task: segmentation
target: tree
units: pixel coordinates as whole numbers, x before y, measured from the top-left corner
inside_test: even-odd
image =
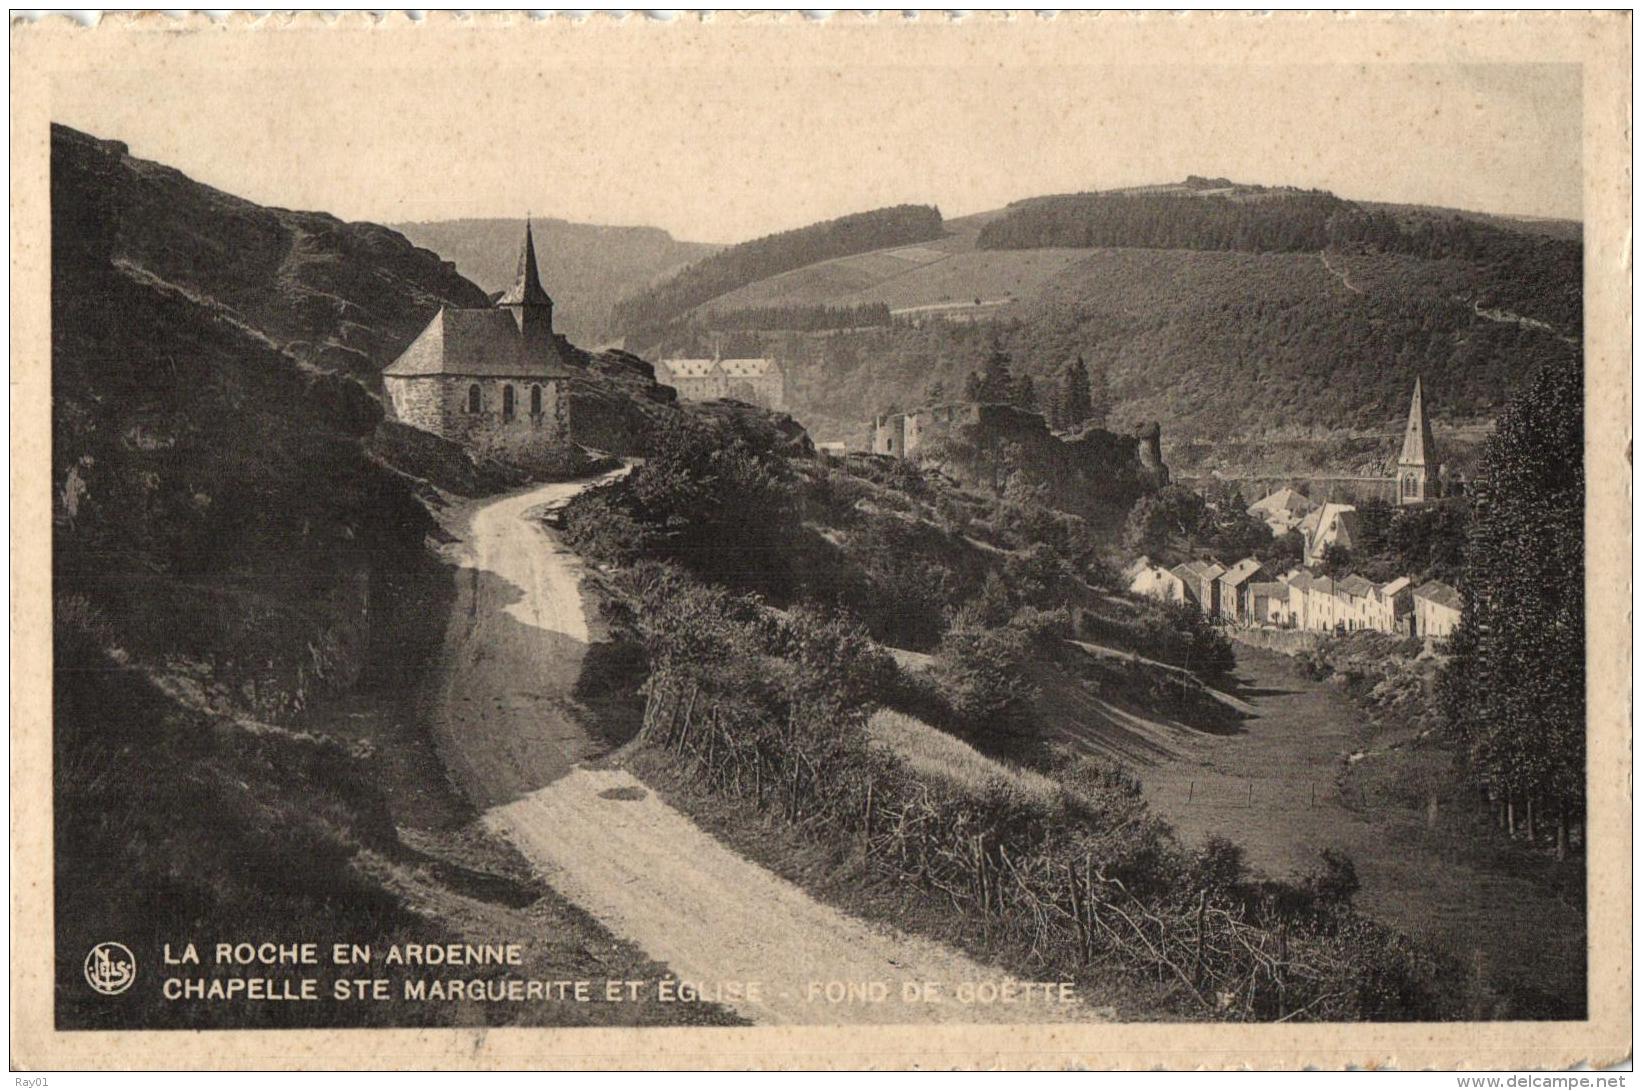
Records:
[[[1035,383],[1030,375],[1022,374],[1014,381],[1008,402],[1016,407],[1029,412],[1036,412],[1039,407]]]
[[[1529,831],[1548,805],[1556,821],[1558,855],[1567,853],[1568,822],[1582,815],[1585,800],[1584,479],[1583,367],[1543,367],[1531,387],[1509,405],[1485,449],[1474,493],[1462,593],[1462,621],[1451,643],[1452,656],[1439,681],[1439,700],[1449,733],[1463,745],[1472,770],[1504,799],[1513,825],[1523,803]]]
[[[1070,430],[1079,428],[1089,419],[1091,411],[1090,377],[1081,354],[1066,365],[1062,372],[1058,407],[1060,416],[1059,427]]]
[[[972,373],[965,387],[966,400],[981,403],[1010,403],[1016,391],[1016,383],[1010,367],[1010,357],[999,342],[995,341],[980,372]]]
[[[926,388],[924,400],[927,405],[939,405],[945,400],[945,385],[943,381],[935,378]]]
[[[1111,410],[1112,399],[1110,394],[1108,373],[1106,363],[1097,361],[1089,377],[1089,389],[1087,397],[1087,419],[1090,424],[1103,429],[1107,427]]]
[[[1180,485],[1170,485],[1137,501],[1127,517],[1123,537],[1125,547],[1135,553],[1158,555],[1168,548],[1172,539],[1183,539],[1188,546],[1202,531],[1208,518],[1207,504],[1195,491]]]

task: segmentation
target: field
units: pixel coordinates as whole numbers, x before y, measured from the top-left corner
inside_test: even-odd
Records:
[[[1348,755],[1360,746],[1365,715],[1340,689],[1305,677],[1292,659],[1239,644],[1235,696],[1253,711],[1234,731],[1196,730],[1175,721],[1160,722],[1112,708],[1082,717],[1067,731],[1135,768],[1149,804],[1191,844],[1217,833],[1243,846],[1251,865],[1277,878],[1311,867],[1323,848],[1341,848],[1352,858],[1363,886],[1357,903],[1370,914],[1409,933],[1428,936],[1474,965],[1507,1011],[1516,1017],[1578,1018],[1585,1008],[1584,926],[1576,864],[1558,865],[1496,839],[1491,846],[1479,844],[1465,800],[1444,800],[1434,815],[1396,799],[1384,786],[1356,787],[1365,777],[1376,778],[1387,756],[1372,754],[1350,766],[1349,793],[1340,789]]]
[[[880,251],[823,262],[749,285],[704,304],[699,311],[731,311],[742,308],[775,305],[842,305],[873,302],[886,303],[893,312],[915,314],[920,308],[988,304],[989,309],[1030,299],[1074,263],[1092,251],[1068,249],[1012,251],[938,250],[935,245]]]

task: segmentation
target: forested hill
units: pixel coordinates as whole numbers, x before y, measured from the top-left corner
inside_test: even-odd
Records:
[[[1582,251],[1579,224],[1345,200],[1324,192],[1242,185],[1222,179],[1192,178],[1183,183],[1102,193],[1034,198],[985,215],[949,222],[942,240],[836,258],[739,287],[627,342],[639,352],[667,352],[733,337],[738,352],[773,354],[788,376],[788,405],[818,440],[861,440],[873,414],[957,395],[997,342],[1042,396],[1052,389],[1069,361],[1080,355],[1107,387],[1113,428],[1159,420],[1168,445],[1203,442],[1274,451],[1277,437],[1311,443],[1297,469],[1360,472],[1391,451],[1415,376],[1423,377],[1440,438],[1457,426],[1482,428],[1542,364],[1574,361],[1581,336]],[[828,313],[850,309],[851,325],[811,328],[791,316]]]
[[[1318,191],[1267,190],[1216,184],[1224,180],[1191,179],[1186,186],[1048,196],[1017,202],[981,229],[977,245],[982,249],[1007,249],[1123,247],[1211,250],[1290,251],[1318,250],[1327,245],[1330,219],[1351,207],[1334,195]]]
[[[1503,217],[1490,220],[1449,211],[1385,205],[1364,207],[1323,192],[1233,186],[1221,180],[1190,179],[1185,186],[1052,196],[1019,202],[979,230],[979,249],[1014,250],[1050,248],[1135,248],[1266,253],[1331,251],[1343,254],[1403,254],[1431,261],[1451,260],[1476,266],[1491,289],[1480,302],[1487,307],[1503,307],[1572,334],[1580,328],[1582,247],[1579,240],[1508,226]]]
[[[943,222],[938,209],[928,206],[902,205],[846,216],[737,244],[689,266],[665,282],[621,302],[615,309],[612,326],[623,333],[640,336],[673,320],[698,305],[750,283],[833,258],[936,239],[943,234]]]
[[[721,249],[718,245],[677,240],[666,231],[655,227],[608,226],[539,218],[532,220],[542,283],[556,303],[556,326],[577,344],[596,345],[609,339],[611,312],[618,301]],[[462,219],[392,225],[416,245],[435,251],[487,292],[495,293],[511,286],[516,271],[517,251],[524,224],[522,219],[499,218],[493,219]]]

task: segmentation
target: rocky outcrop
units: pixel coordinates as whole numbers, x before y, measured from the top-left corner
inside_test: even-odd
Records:
[[[1092,426],[1071,434],[1052,433],[1042,415],[1001,404],[953,404],[882,417],[874,421],[874,452],[933,463],[960,481],[1000,492],[1015,488],[1031,489],[1053,506],[1108,524],[1120,520],[1139,496],[1168,484],[1169,472],[1161,457],[1160,427],[1156,422],[1128,436]]]

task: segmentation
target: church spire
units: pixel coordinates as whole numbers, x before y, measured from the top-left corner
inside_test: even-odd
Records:
[[[1431,428],[1424,411],[1421,379],[1416,377],[1401,455],[1399,459],[1399,466],[1434,467],[1436,454]]]
[[[514,284],[498,301],[499,306],[552,306],[552,301],[540,283],[530,220],[528,215],[523,240],[519,253],[517,271]]]
[[[1399,504],[1421,503],[1440,495],[1437,454],[1429,421],[1425,413],[1421,379],[1416,377],[1403,444],[1397,467]]]

